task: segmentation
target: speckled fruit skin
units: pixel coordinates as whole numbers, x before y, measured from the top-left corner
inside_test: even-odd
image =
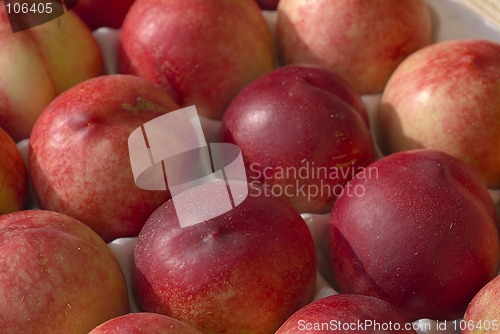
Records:
[[[116,29],[120,28],[129,9],[135,0],[78,0],[77,5],[73,9],[76,14],[78,14],[91,30],[94,30],[101,27],[107,27]]]
[[[318,0],[314,1],[304,0],[281,0],[278,7],[277,37],[281,60],[284,64],[309,63],[321,65],[340,75],[360,94],[380,93],[391,74],[403,59],[414,51],[430,43],[432,26],[430,13],[423,0],[394,1],[390,0]]]
[[[421,50],[408,57],[395,72],[388,83],[383,95],[379,115],[380,137],[378,141],[382,150],[387,154],[407,149],[426,148],[439,150],[451,154],[472,166],[481,176],[489,188],[500,188],[500,100],[500,44],[484,40],[462,40],[437,43]]]
[[[142,190],[135,185],[131,169],[128,147],[128,138],[133,131],[146,122],[170,111],[178,109],[177,104],[158,87],[141,78],[127,75],[111,75],[89,80],[63,93],[46,108],[36,123],[30,140],[29,155],[29,167],[33,186],[41,207],[45,209],[61,212],[77,218],[92,228],[107,242],[120,237],[137,236],[148,217],[158,206],[169,198],[168,192]]]
[[[171,200],[157,209],[148,220],[141,232],[134,254],[134,285],[139,306],[145,311],[165,314],[189,323],[205,334],[220,333],[239,333],[272,334],[294,312],[309,302],[315,286],[316,258],[312,237],[305,223],[295,210],[282,199],[258,197],[251,188],[248,197],[233,210],[202,223],[181,229]],[[210,185],[197,197],[180,198],[196,203],[207,198],[221,198]]]
[[[275,60],[270,31],[255,0],[225,0],[217,1],[195,0],[141,0],[133,6],[126,18],[121,31],[121,66],[123,72],[142,76],[162,86],[183,107],[195,104],[200,115],[220,119],[231,99],[238,91],[255,78],[273,69]]]
[[[11,137],[0,127],[0,157],[2,157],[0,161],[0,215],[20,210],[22,209],[27,196],[28,178],[27,172],[21,155],[17,148],[15,143]]]
[[[334,278],[341,292],[371,295],[388,301],[412,321],[423,318],[438,319],[456,319],[462,317],[469,302],[480,289],[496,275],[499,258],[499,242],[496,211],[487,189],[473,170],[459,160],[441,152],[429,150],[417,150],[397,153],[378,160],[369,167],[378,169],[378,174],[370,178],[355,177],[347,187],[363,186],[365,190],[363,196],[341,196],[333,208],[329,228],[329,249]]]
[[[233,143],[240,147],[246,164],[249,181],[269,186],[268,196],[281,195],[288,199],[299,212],[323,213],[330,211],[335,198],[342,192],[342,187],[356,172],[375,160],[375,151],[372,139],[368,129],[368,117],[364,106],[360,98],[341,78],[330,72],[317,66],[303,65],[294,65],[280,68],[257,79],[249,85],[233,99],[223,119],[224,130],[223,141]],[[281,171],[286,168],[290,168],[297,171],[301,168],[306,168],[310,175],[296,176],[292,172],[285,176]],[[322,167],[327,173],[317,173],[319,178],[312,175]],[[334,174],[334,169],[341,172]],[[306,191],[308,186],[312,191]]]
[[[89,334],[171,334],[203,334],[191,326],[190,326],[176,319],[163,315],[145,312],[141,312],[139,313],[132,313],[109,320],[96,328],[89,332]]]
[[[0,216],[0,304],[0,325],[2,333],[9,334],[25,333],[29,334],[64,333],[85,334],[100,323],[128,312],[128,300],[125,279],[117,261],[101,238],[85,225],[66,215],[47,211],[36,210],[32,211],[22,211]]]
[[[373,297],[360,295],[339,294],[323,298],[307,305],[292,315],[279,329],[275,334],[311,334],[344,333],[354,334],[379,333],[406,333],[417,334],[413,329],[405,330],[409,322],[398,313],[395,307],[384,301]],[[377,326],[387,326],[391,322],[393,330],[381,331],[376,331]],[[341,326],[352,326],[347,331]],[[320,327],[323,324],[328,324],[328,328]],[[400,326],[401,330],[394,330],[396,326]]]
[[[29,137],[32,128],[37,118],[46,106],[61,92],[87,79],[103,74],[103,63],[99,48],[90,31],[75,13],[70,12],[51,21],[24,31],[13,33],[8,18],[5,6],[0,6],[0,66],[2,70],[0,74],[0,125],[16,142]]]
[[[500,329],[500,276],[497,276],[479,291],[468,306],[465,313],[463,326],[465,330],[462,331],[463,334],[491,334],[498,333]]]

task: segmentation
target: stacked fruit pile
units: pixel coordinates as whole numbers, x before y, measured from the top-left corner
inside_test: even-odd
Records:
[[[489,37],[441,42],[444,21],[439,5],[418,0],[313,0],[256,1],[252,0],[186,0],[82,1],[71,12],[42,25],[14,34],[10,29],[7,9],[0,5],[0,292],[0,326],[2,333],[235,333],[426,332],[498,333],[500,329],[500,249],[498,215],[492,195],[500,183],[500,45]],[[208,182],[201,191],[176,194],[176,200],[190,204],[193,216],[206,215],[226,194],[248,194],[241,203],[231,199],[232,209],[201,223],[182,228],[170,191],[142,190],[135,184],[129,155],[130,133],[159,117],[193,104],[198,108],[206,139],[238,145],[245,163],[247,183],[219,185],[221,181]],[[195,161],[181,166],[187,176],[200,170]],[[450,8],[465,9],[450,1]]]

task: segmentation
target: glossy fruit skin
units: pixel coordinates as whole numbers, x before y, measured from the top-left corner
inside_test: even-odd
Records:
[[[377,123],[380,129],[378,143],[384,153],[388,154],[403,150],[422,148],[439,150],[455,156],[473,167],[490,189],[500,187],[500,157],[497,153],[500,149],[500,96],[498,92],[500,88],[500,44],[492,41],[473,39],[441,42],[415,52],[402,63],[394,73],[387,85],[382,98]]]
[[[168,191],[151,191],[140,189],[134,182],[129,155],[128,138],[133,131],[145,123],[165,113],[179,108],[177,104],[158,87],[142,78],[128,75],[106,75],[86,81],[63,93],[47,107],[37,121],[30,139],[29,156],[29,167],[34,190],[41,208],[64,213],[76,218],[91,227],[108,243],[116,238],[137,236],[148,217],[158,206],[171,197]]]
[[[150,217],[141,232],[134,254],[134,286],[138,302],[142,310],[164,314],[180,319],[205,333],[273,333],[294,312],[309,302],[315,286],[316,258],[312,237],[305,223],[295,210],[281,199],[260,197],[250,188],[248,197],[234,209],[222,215],[196,225],[180,228],[172,200],[159,207]],[[195,202],[208,198],[215,198],[219,195],[208,185],[200,195],[184,198]]]
[[[274,11],[276,10],[279,2],[279,0],[256,0],[256,1],[259,5],[261,9],[265,10]]]
[[[136,0],[78,0],[77,4],[72,8],[77,15],[84,21],[91,30],[95,30],[102,27],[106,27],[116,29],[120,28],[130,8],[135,1]]]
[[[120,64],[122,73],[134,74],[145,78],[159,85],[174,98],[181,107],[195,105],[200,115],[219,120],[231,99],[246,85],[259,76],[273,69],[275,62],[271,33],[255,0],[226,1],[184,0],[143,0],[138,2],[131,8],[122,28],[120,38]]]
[[[381,332],[377,328],[391,324],[383,333],[417,333],[410,327],[408,330],[409,321],[400,315],[396,308],[390,304],[374,297],[360,295],[338,294],[317,300],[305,306],[290,317],[275,334],[297,334],[301,333],[308,334],[347,333],[353,334],[372,333],[377,333]],[[324,324],[328,324],[326,329]]]
[[[368,167],[379,171],[368,178],[358,174],[347,187],[363,186],[364,190],[362,196],[341,196],[333,208],[329,228],[329,245],[333,276],[341,292],[371,295],[387,301],[396,306],[411,321],[423,318],[442,320],[460,318],[476,292],[496,275],[499,257],[498,221],[495,207],[487,189],[474,171],[459,160],[439,151],[425,150],[417,150],[397,153],[381,159]]]
[[[375,149],[368,127],[368,117],[364,106],[360,98],[345,81],[331,72],[316,66],[308,65],[293,65],[277,69],[255,80],[233,99],[223,118],[223,131],[222,140],[239,146],[244,158],[250,183],[266,185],[268,196],[283,196],[300,212],[324,213],[330,211],[335,198],[342,193],[342,188],[356,173],[375,160]],[[304,170],[303,175],[299,175],[299,170]]]

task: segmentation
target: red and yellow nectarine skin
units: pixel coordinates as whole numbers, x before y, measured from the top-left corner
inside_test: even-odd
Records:
[[[47,211],[36,210],[17,212],[0,216],[0,325],[2,333],[9,334],[27,333],[31,334],[54,333],[66,333],[85,334],[100,323],[128,312],[128,300],[126,283],[119,265],[107,246],[97,234],[80,222],[66,215]]]
[[[500,44],[485,40],[459,40],[438,43],[418,51],[406,59],[398,68],[388,83],[383,95],[378,120],[380,127],[379,143],[382,150],[387,154],[403,150],[421,148],[435,149],[449,153],[470,165],[479,173],[489,188],[500,188],[500,100]]]
[[[396,306],[411,321],[424,318],[443,320],[461,318],[469,302],[482,287],[496,275],[500,252],[496,210],[488,191],[479,177],[471,168],[459,160],[441,152],[429,150],[416,150],[397,153],[378,160],[369,167],[378,169],[378,176],[371,178],[355,177],[347,187],[363,186],[365,190],[363,196],[341,196],[334,205],[329,226],[330,255],[334,278],[341,292],[371,295],[387,301]]]
[[[474,297],[468,306],[464,316],[464,320],[461,324],[462,334],[492,334],[500,332],[500,275],[492,280],[481,289]]]
[[[164,314],[183,320],[205,333],[272,333],[294,312],[309,302],[315,285],[316,267],[316,257],[312,237],[305,223],[297,212],[283,200],[258,196],[250,188],[248,197],[234,209],[222,215],[196,225],[180,228],[172,200],[159,207],[151,216],[141,232],[134,254],[134,285],[137,299],[142,310]],[[211,184],[195,196],[180,194],[193,203],[210,198],[216,199],[222,197]]]
[[[279,329],[275,334],[317,334],[340,333],[358,334],[369,333],[404,333],[413,334],[417,333],[410,327],[409,321],[400,315],[394,306],[384,301],[373,297],[360,295],[339,294],[320,299],[305,306],[290,317]],[[381,330],[378,328],[387,328],[387,330]]]
[[[201,332],[186,324],[176,319],[167,316],[154,313],[142,312],[138,313],[132,313],[109,320],[89,332],[89,334],[162,334],[201,334]]]
[[[32,128],[37,118],[44,108],[61,92],[84,80],[103,74],[103,62],[99,48],[90,31],[74,12],[70,12],[51,21],[24,31],[12,33],[5,6],[0,6],[0,67],[2,71],[0,75],[0,125],[16,142],[29,137]]]
[[[119,237],[136,236],[151,213],[162,203],[170,197],[168,192],[142,190],[135,185],[131,169],[128,147],[128,138],[132,131],[146,122],[172,110],[178,109],[177,104],[158,87],[144,79],[135,76],[123,75],[112,75],[99,77],[85,82],[63,93],[46,108],[35,125],[30,141],[29,162],[30,172],[35,192],[42,208],[65,213],[78,219],[91,227],[107,242]]]
[[[380,93],[391,74],[402,60],[416,50],[431,43],[431,15],[423,0],[394,1],[390,0],[318,0],[314,1],[304,0],[281,0],[278,7],[277,38],[281,60],[285,64],[309,63],[324,66],[341,76],[360,94]]]
[[[274,53],[270,31],[255,0],[225,0],[217,1],[195,0],[144,0],[134,4],[126,18],[121,31],[121,68],[123,72],[142,76],[162,86],[182,107],[195,105],[201,115],[213,118],[220,118],[233,96],[253,79],[271,70],[274,66]]]
[[[28,176],[23,159],[12,138],[0,127],[0,157],[2,157],[0,161],[0,215],[20,210],[22,209],[27,196]]]

